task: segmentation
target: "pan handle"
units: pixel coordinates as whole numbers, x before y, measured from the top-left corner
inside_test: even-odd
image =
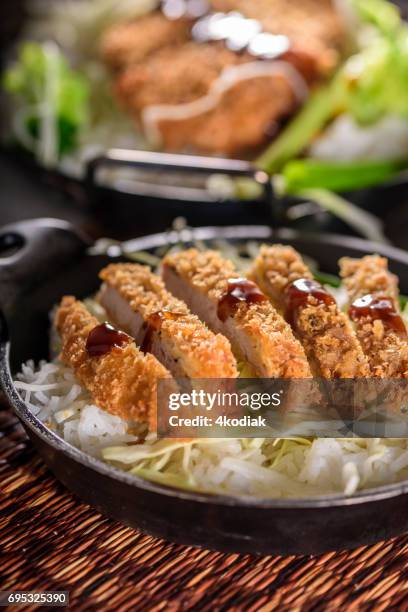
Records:
[[[26,291],[44,280],[58,269],[63,269],[72,258],[80,255],[92,242],[68,222],[62,220],[49,218],[41,218],[18,222],[0,228],[0,307],[6,314],[18,298],[22,297]]]
[[[99,168],[105,166],[117,167],[122,166],[141,168],[148,170],[159,170],[173,172],[189,171],[202,174],[223,174],[233,177],[250,177],[261,186],[264,194],[264,198],[267,203],[272,202],[272,185],[269,176],[263,171],[257,168],[248,161],[211,157],[177,154],[172,154],[137,150],[117,149],[109,149],[106,153],[91,160],[87,165],[86,180],[87,187],[91,190],[96,186],[96,175]]]

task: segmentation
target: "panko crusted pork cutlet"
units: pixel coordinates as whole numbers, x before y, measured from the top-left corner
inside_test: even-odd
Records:
[[[104,282],[99,295],[100,302],[112,320],[135,338],[143,351],[151,352],[168,368],[175,377],[186,377],[192,379],[218,378],[223,379],[236,378],[238,374],[235,360],[228,340],[220,334],[213,334],[197,316],[191,313],[185,303],[176,298],[167,291],[161,278],[151,272],[148,267],[135,264],[113,264],[101,271],[100,276]]]
[[[341,275],[348,294],[349,301],[348,308],[349,315],[354,324],[358,338],[368,359],[372,376],[384,378],[408,378],[408,342],[407,329],[400,312],[399,300],[398,279],[388,269],[387,259],[376,255],[356,259],[345,257],[340,260]]]
[[[167,150],[195,150],[210,154],[224,154],[232,157],[251,152],[255,152],[261,145],[266,144],[277,131],[279,119],[293,112],[307,95],[307,88],[297,72],[287,64],[277,61],[273,63],[252,61],[245,63],[232,63],[219,73],[219,77],[212,82],[207,93],[201,99],[194,99],[187,103],[172,105],[155,105],[143,108],[141,115],[145,132],[152,143]],[[193,68],[195,55],[205,55],[205,62],[209,56],[203,47],[198,47],[191,56],[179,57],[180,64],[187,63]],[[174,88],[168,92],[178,90],[182,72],[174,79]],[[200,73],[196,71],[197,89],[203,85]],[[295,89],[288,79],[288,74],[295,85]],[[178,67],[176,58],[172,68]],[[218,53],[224,55],[226,50],[222,49]]]
[[[166,369],[153,355],[141,352],[130,337],[111,328],[107,329],[87,309],[84,304],[72,297],[67,296],[62,299],[55,316],[55,326],[61,338],[62,346],[60,357],[61,361],[73,370],[77,378],[91,394],[97,406],[129,421],[148,424],[151,431],[156,430],[157,416],[157,401],[156,397],[157,383],[158,379],[167,379],[171,389],[176,389],[175,383]]]
[[[116,90],[122,102],[141,123],[145,133],[151,143],[168,150],[186,150],[192,147],[203,152],[232,154],[257,147],[268,140],[271,131],[275,129],[275,118],[292,111],[306,94],[304,82],[294,70],[279,63],[255,62],[245,55],[239,56],[221,45],[190,42],[183,46],[157,53],[144,66],[128,68],[117,81]],[[295,94],[286,77],[289,70],[298,86]]]
[[[315,375],[327,378],[346,378],[363,377],[368,375],[368,364],[361,347],[346,314],[339,309],[333,296],[325,290],[323,286],[313,280],[313,275],[300,256],[292,247],[280,245],[269,246],[263,245],[258,256],[254,262],[250,277],[254,279],[268,296],[276,308],[285,313],[285,317],[292,326],[297,336],[303,345]]]
[[[275,0],[271,3],[261,0],[221,2],[213,2],[212,10],[239,10],[242,20],[236,27],[244,32],[251,31],[256,19],[259,27],[255,32],[271,37],[268,44],[276,44],[270,56],[253,51],[250,38],[242,48],[236,48],[226,35],[211,35],[211,14],[194,23],[185,18],[169,20],[159,11],[130,23],[116,26],[106,32],[101,45],[105,61],[116,69],[116,93],[122,105],[142,127],[152,144],[171,150],[194,149],[211,153],[237,154],[257,149],[271,138],[277,129],[279,121],[295,111],[308,95],[308,89],[331,72],[338,62],[344,36],[342,22],[330,0],[305,0]],[[219,18],[237,19],[237,14],[217,12],[218,30],[223,27]]]
[[[175,295],[183,299],[196,314],[215,332],[220,332],[228,338],[237,357],[250,365],[257,376],[268,378],[304,378],[312,376],[303,348],[293,335],[289,326],[270,304],[266,297],[254,283],[240,277],[231,262],[223,258],[218,252],[209,250],[201,252],[195,248],[166,256],[163,261],[162,272],[167,288]]]

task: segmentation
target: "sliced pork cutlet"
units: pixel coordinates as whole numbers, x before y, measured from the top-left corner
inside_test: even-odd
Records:
[[[147,423],[151,431],[156,431],[157,415],[157,401],[156,397],[157,383],[159,379],[168,380],[169,390],[177,390],[175,382],[168,371],[153,355],[142,353],[136,346],[132,338],[126,334],[98,321],[87,309],[84,304],[72,297],[67,296],[62,299],[55,316],[55,326],[62,340],[61,361],[72,369],[78,379],[90,393],[96,405],[109,412],[132,422]]]
[[[175,295],[184,300],[193,311],[215,332],[221,333],[228,338],[237,357],[251,366],[256,376],[268,378],[302,378],[312,376],[303,348],[293,335],[290,327],[272,306],[266,297],[254,283],[240,277],[231,262],[221,256],[218,252],[209,250],[201,252],[195,248],[166,256],[163,261],[162,272],[167,288]]]
[[[142,128],[152,145],[170,150],[196,149],[203,152],[235,155],[257,150],[277,133],[281,121],[296,110],[308,95],[308,88],[333,71],[338,63],[344,36],[341,20],[329,0],[307,0],[301,3],[296,0],[261,1],[253,2],[221,0],[215,10],[239,10],[245,17],[258,20],[264,36],[274,34],[287,37],[284,47],[274,58],[261,58],[248,47],[238,53],[230,49],[227,44],[207,37],[194,39],[196,26],[176,25],[171,19],[166,26],[166,18],[158,12],[131,23],[119,26],[106,34],[104,41],[104,54],[107,62],[114,65],[123,62],[117,77],[115,89],[120,102]],[[149,36],[150,20],[159,22],[161,37]],[[175,37],[179,44],[165,43],[170,35]]]
[[[257,151],[262,145],[266,145],[278,131],[280,119],[292,113],[307,96],[307,88],[296,72],[286,63],[251,62],[244,64],[231,66],[213,83],[204,97],[184,104],[145,107],[141,113],[141,120],[148,139],[157,146],[170,151],[179,151],[191,148],[204,153],[226,155],[234,157]],[[296,83],[296,92],[288,79],[288,70]]]
[[[177,46],[190,38],[192,20],[185,18],[168,20],[160,10],[133,20],[116,24],[107,29],[104,33],[101,40],[101,53],[106,64],[115,70],[122,69],[129,65],[141,62],[160,49]]]
[[[227,339],[220,334],[215,334],[206,327],[197,316],[191,313],[185,303],[176,298],[167,291],[161,278],[151,272],[148,267],[135,264],[113,264],[101,271],[100,276],[104,282],[99,295],[99,301],[113,321],[135,338],[142,351],[152,353],[167,367],[174,377],[193,379],[229,379],[238,377],[236,362]]]
[[[294,52],[275,61],[258,60],[246,52],[238,54],[226,48],[223,43],[197,43],[192,41],[175,47],[159,51],[151,56],[144,62],[129,66],[119,74],[116,80],[115,91],[122,106],[128,110],[153,144],[169,150],[179,150],[190,146],[202,151],[232,154],[242,150],[255,148],[269,140],[278,127],[279,120],[291,114],[308,96],[308,84],[316,81],[316,70],[310,58]]]
[[[268,296],[276,308],[283,312],[287,321],[291,324],[294,331],[304,347],[315,375],[327,378],[346,378],[363,377],[368,375],[368,363],[346,314],[339,309],[333,296],[319,283],[313,279],[313,275],[298,253],[291,246],[275,245],[271,246],[263,245],[254,263],[250,275]]]
[[[408,344],[407,329],[400,312],[399,299],[398,278],[389,271],[387,259],[376,255],[372,255],[357,259],[345,257],[340,260],[340,270],[344,285],[348,293],[348,313],[354,324],[357,336],[368,359],[372,376],[384,378],[408,378]]]

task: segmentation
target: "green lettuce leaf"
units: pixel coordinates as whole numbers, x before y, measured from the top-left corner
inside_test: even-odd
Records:
[[[3,87],[16,101],[19,111],[16,115],[16,120],[20,122],[15,127],[15,133],[20,143],[32,149],[39,160],[50,165],[55,164],[60,156],[75,148],[81,129],[88,123],[89,109],[89,88],[86,79],[80,74],[72,69],[58,47],[52,42],[42,43],[26,42],[21,45],[16,62],[3,75]]]
[[[288,126],[257,161],[260,168],[272,174],[281,170],[285,163],[302,153],[309,144],[326,126],[331,120],[341,113],[348,113],[361,125],[372,125],[388,114],[408,119],[408,26],[401,20],[397,9],[385,0],[349,0],[355,8],[359,17],[374,29],[369,43],[345,61],[330,82],[313,93],[303,108]]]

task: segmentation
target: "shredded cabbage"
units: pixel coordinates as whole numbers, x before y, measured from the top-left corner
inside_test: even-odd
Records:
[[[214,468],[219,471],[218,478],[222,478],[227,470],[239,475],[255,479],[261,485],[260,492],[266,487],[277,486],[293,494],[302,489],[302,485],[296,484],[277,469],[286,456],[292,456],[295,450],[309,448],[312,444],[311,440],[302,438],[280,439],[271,440],[262,438],[246,439],[218,439],[212,438],[186,441],[174,440],[162,440],[148,442],[142,445],[109,447],[102,449],[102,455],[105,460],[126,468],[133,474],[154,482],[186,489],[213,492],[217,487],[217,475],[214,475],[215,481],[207,486],[197,483],[194,468],[202,455],[211,459],[208,469]]]

